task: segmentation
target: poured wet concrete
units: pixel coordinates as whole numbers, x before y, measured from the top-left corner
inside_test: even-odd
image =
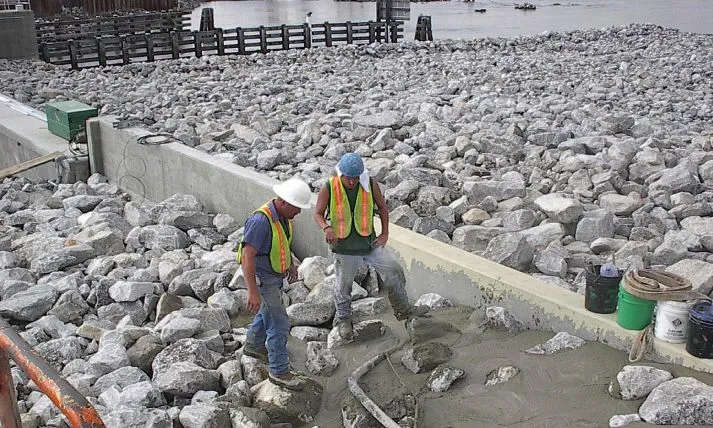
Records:
[[[445,332],[433,340],[450,346],[454,357],[446,364],[466,370],[466,377],[456,381],[448,391],[441,393],[430,392],[425,386],[430,373],[414,374],[401,365],[401,356],[410,344],[379,364],[362,378],[360,384],[367,394],[382,408],[395,398],[409,392],[417,394],[420,411],[419,427],[455,428],[500,426],[519,427],[607,427],[612,415],[636,413],[643,400],[625,401],[613,398],[607,392],[608,385],[624,365],[629,364],[626,353],[598,343],[589,342],[580,349],[562,351],[553,355],[529,355],[524,351],[551,338],[552,332],[530,331],[514,333],[486,326],[484,313],[467,308],[453,308],[434,311],[430,321],[450,323],[460,331]],[[304,426],[342,427],[341,400],[348,395],[347,378],[359,366],[372,357],[401,342],[410,342],[403,322],[396,321],[390,311],[380,317],[390,328],[381,339],[359,344],[351,344],[335,350],[341,364],[331,377],[312,376],[325,386],[322,408],[316,418]],[[671,364],[642,363],[669,371],[676,377],[690,376],[713,385],[713,376]],[[484,386],[490,372],[508,364],[522,371],[504,384]],[[305,344],[291,337],[289,345],[292,366],[304,371]],[[645,423],[636,423],[628,426],[650,426]]]

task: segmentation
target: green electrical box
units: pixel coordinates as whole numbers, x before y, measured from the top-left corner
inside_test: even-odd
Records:
[[[46,104],[45,108],[47,119],[48,128],[52,133],[65,139],[70,140],[80,131],[85,130],[85,121],[89,118],[98,116],[97,109],[83,103],[76,101],[63,101]]]

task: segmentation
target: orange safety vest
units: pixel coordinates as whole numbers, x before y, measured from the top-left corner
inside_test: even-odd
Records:
[[[331,226],[335,233],[338,239],[344,239],[348,237],[351,232],[352,221],[355,229],[359,235],[366,237],[371,235],[373,231],[373,218],[374,208],[373,193],[371,190],[371,181],[369,182],[370,191],[364,191],[363,187],[359,183],[355,207],[351,207],[342,182],[340,178],[336,176],[329,179],[331,193],[330,202],[330,216]]]
[[[279,274],[286,272],[292,263],[290,246],[293,234],[292,221],[288,220],[289,237],[286,236],[283,226],[277,217],[273,217],[268,202],[253,213],[260,212],[266,216],[270,222],[272,233],[272,239],[269,257],[271,266],[274,271]],[[242,241],[238,250],[237,261],[240,265],[242,262],[242,256],[243,244]]]

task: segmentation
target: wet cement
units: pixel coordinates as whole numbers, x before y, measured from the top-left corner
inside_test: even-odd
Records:
[[[580,349],[562,351],[553,355],[529,355],[523,351],[552,338],[552,332],[529,331],[514,333],[486,326],[484,313],[467,308],[450,308],[432,312],[431,322],[445,322],[457,327],[450,332],[437,329],[434,340],[450,346],[454,357],[446,364],[466,370],[466,377],[455,382],[449,391],[441,393],[430,392],[425,386],[430,373],[414,374],[401,365],[401,356],[409,344],[378,365],[363,377],[359,384],[381,408],[397,397],[409,392],[417,394],[420,411],[419,428],[453,428],[503,426],[512,427],[607,427],[611,415],[636,413],[643,400],[625,401],[611,397],[606,390],[610,382],[628,361],[626,353],[598,343],[589,342]],[[324,386],[322,407],[314,421],[304,426],[342,427],[341,401],[348,394],[347,379],[355,369],[372,357],[399,343],[410,341],[404,323],[396,321],[389,309],[380,318],[390,327],[383,337],[363,343],[355,343],[334,349],[341,364],[331,377],[312,376]],[[484,386],[489,372],[506,365],[516,366],[522,371],[507,383],[491,386]],[[641,363],[670,371],[675,377],[691,376],[713,386],[713,376],[670,364],[658,364],[645,361]],[[293,367],[304,371],[306,344],[291,337],[288,346]],[[634,423],[631,427],[650,426],[645,423]]]

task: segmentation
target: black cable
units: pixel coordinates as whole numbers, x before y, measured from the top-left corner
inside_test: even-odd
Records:
[[[148,134],[141,137],[137,138],[137,143],[143,145],[160,145],[169,143],[174,142],[181,142],[177,139],[171,134],[165,133],[155,133],[153,134]]]

